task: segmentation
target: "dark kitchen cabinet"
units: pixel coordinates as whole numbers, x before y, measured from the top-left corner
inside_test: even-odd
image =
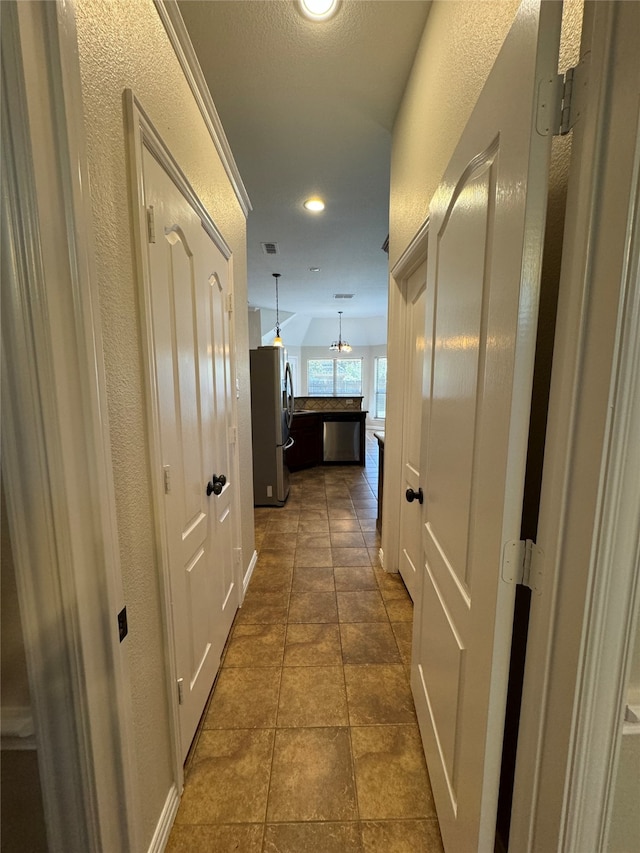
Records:
[[[294,444],[286,452],[286,462],[289,469],[293,471],[322,464],[323,448],[323,418],[322,413],[312,412],[295,413],[289,435],[294,439]]]

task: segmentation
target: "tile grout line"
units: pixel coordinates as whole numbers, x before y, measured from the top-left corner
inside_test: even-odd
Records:
[[[261,848],[263,851],[266,843],[266,834],[268,819],[268,811],[271,792],[278,726],[279,707],[282,688],[282,682],[284,667],[284,659],[289,622],[288,616],[291,599],[291,593],[293,578],[294,567],[292,566],[291,578],[287,598],[287,610],[281,662],[279,669],[279,674],[278,693],[276,701],[276,711],[274,723],[273,738],[270,763],[264,814],[264,819],[262,827],[262,833]],[[294,554],[293,563],[295,567],[295,556],[297,545],[297,530],[296,533],[296,547],[294,547]]]
[[[363,820],[360,812],[353,740],[353,731],[355,727],[352,722],[352,717],[347,688],[342,627],[345,623],[341,622],[338,607],[338,592],[335,576],[336,565],[333,554],[334,546],[331,535],[332,521],[340,521],[351,517],[357,524],[357,529],[362,537],[370,558],[366,567],[373,572],[375,587],[383,601],[387,625],[391,625],[391,619],[377,574],[378,564],[371,560],[371,550],[376,548],[375,542],[371,544],[376,532],[367,516],[360,517],[358,510],[366,512],[370,507],[356,507],[350,491],[355,488],[362,489],[366,478],[362,473],[362,480],[357,481],[350,475],[331,472],[335,476],[326,477],[322,474],[322,480],[324,484],[326,513],[331,559],[332,597],[334,602],[338,629],[337,633],[342,671],[342,680],[347,712],[347,727],[349,731],[349,755],[351,763],[350,772],[354,795],[355,815],[354,819],[343,819],[294,821],[290,820],[273,822],[277,824],[299,823],[320,825],[330,823],[357,824],[357,834],[360,844],[364,844],[362,829]],[[280,679],[277,694],[275,719],[264,818],[261,824],[261,837],[257,840],[263,852],[267,843],[267,819],[269,803],[271,797],[276,741],[279,730],[280,714],[280,703],[282,698],[283,682],[286,668],[284,664],[291,623],[290,618],[291,603],[294,590],[294,580],[296,572],[296,562],[297,552],[300,545],[300,514],[312,510],[312,506],[299,503],[291,511],[298,514],[293,551],[291,572],[288,583],[285,584],[286,592],[286,610],[282,654],[278,671]],[[343,517],[337,516],[330,518],[329,513],[329,505],[326,499],[326,485],[338,486],[343,485],[347,494],[336,496],[336,500],[348,502],[351,515]],[[274,514],[272,510],[268,516],[268,520],[257,549],[259,558],[262,551],[270,549],[265,547],[264,540],[270,534],[283,531],[269,530],[270,522],[274,520]],[[221,671],[225,661],[227,648],[234,635],[236,626],[234,624],[221,659]],[[372,500],[376,496],[369,484],[370,496],[358,495],[356,503]],[[327,726],[302,726],[282,727],[284,728],[299,729],[327,728]],[[396,635],[391,627],[395,648],[402,659]],[[267,583],[267,587],[256,591],[258,596],[270,590]],[[360,545],[342,545],[335,548],[363,547]],[[272,538],[267,540],[272,549],[277,547]],[[307,590],[312,595],[321,590]],[[209,705],[212,699],[216,684],[214,683]],[[352,592],[362,591],[355,588]],[[305,592],[304,587],[299,592]],[[369,542],[364,536],[368,536]]]

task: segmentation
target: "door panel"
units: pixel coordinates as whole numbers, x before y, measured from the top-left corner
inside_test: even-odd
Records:
[[[420,504],[416,501],[409,503],[405,500],[405,493],[409,488],[417,492],[421,485],[420,472],[420,463],[422,424],[422,392],[425,344],[426,266],[426,260],[408,279],[405,293],[407,316],[407,348],[405,356],[405,374],[407,378],[406,402],[404,414],[403,452],[403,475],[400,520],[400,550],[399,571],[414,603],[419,596],[422,576],[420,568],[422,561],[421,553]]]
[[[162,460],[165,476],[163,526],[172,608],[172,641],[181,698],[178,711],[181,755],[185,758],[215,678],[224,645],[237,604],[234,581],[232,496],[234,487],[229,476],[229,428],[231,416],[228,317],[225,304],[228,285],[228,262],[204,229],[199,216],[155,158],[145,148],[143,155],[145,206],[153,209],[156,241],[148,243],[155,383]],[[221,495],[207,495],[206,487],[214,474],[228,477]]]
[[[429,521],[432,535],[436,538],[457,578],[464,587],[468,587],[470,570],[468,555],[471,501],[478,415],[482,405],[483,363],[480,356],[485,347],[486,326],[482,319],[488,302],[490,282],[485,275],[488,229],[493,201],[488,201],[492,166],[490,161],[473,180],[466,180],[457,188],[437,238],[436,316],[431,411],[431,442],[439,451],[430,456],[426,482],[429,495]]]
[[[430,722],[444,769],[448,796],[453,812],[458,808],[458,773],[456,733],[461,719],[460,699],[466,693],[465,666],[471,607],[469,542],[472,528],[471,505],[477,423],[481,407],[483,379],[481,353],[485,346],[486,312],[491,284],[485,274],[485,260],[492,216],[494,183],[492,176],[497,150],[493,145],[488,153],[476,159],[475,168],[464,175],[454,191],[437,240],[438,275],[434,295],[437,306],[434,333],[436,344],[432,357],[433,374],[430,411],[430,442],[439,452],[431,455],[424,477],[429,508],[424,545],[428,583],[423,600],[421,644],[428,652],[424,657],[424,683],[432,685],[429,695]]]
[[[183,540],[186,544],[190,535],[207,516],[202,512],[203,503],[201,485],[203,439],[202,432],[202,414],[200,407],[198,349],[198,331],[195,325],[197,314],[197,285],[193,265],[193,256],[183,232],[172,231],[164,237],[169,243],[170,270],[168,283],[171,291],[171,320],[173,332],[173,352],[177,355],[174,366],[175,378],[176,423],[184,473],[185,492],[184,497]]]
[[[415,608],[412,687],[446,853],[493,852],[515,586],[501,579],[502,548],[509,539],[519,540],[527,445],[550,139],[537,135],[531,125],[539,79],[556,72],[561,3],[523,4],[431,204],[427,280],[427,317],[425,395],[420,469],[426,495],[422,509],[422,594]]]
[[[211,647],[209,639],[207,605],[209,598],[209,581],[204,548],[200,548],[198,552],[186,567],[188,621],[191,628],[189,687],[191,691],[204,664]]]
[[[229,315],[227,305],[229,292],[227,264],[224,257],[208,234],[203,230],[203,240],[206,246],[206,261],[209,265],[209,310],[211,326],[213,330],[213,357],[210,361],[212,366],[213,398],[215,409],[215,432],[216,438],[214,468],[216,474],[223,474],[227,480],[220,495],[214,497],[215,527],[215,541],[213,545],[215,557],[219,562],[218,588],[216,598],[217,611],[215,621],[215,630],[218,643],[224,646],[237,606],[237,591],[235,585],[234,546],[233,491],[236,487],[230,474],[232,461],[229,435],[232,423],[232,401]]]
[[[459,700],[451,705],[451,697],[460,698],[465,656],[465,649],[444,599],[432,574],[427,567],[428,588],[425,593],[423,617],[432,624],[430,653],[425,659],[423,674],[426,684],[433,685],[428,692],[430,717],[442,762],[445,768],[447,785],[452,808],[456,808],[457,794],[456,733],[460,717]]]

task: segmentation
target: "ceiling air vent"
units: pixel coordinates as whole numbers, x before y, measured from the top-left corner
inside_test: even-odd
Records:
[[[264,253],[268,255],[275,255],[279,253],[278,244],[275,242],[262,242],[261,245]]]
[[[337,300],[342,300],[351,299],[353,298],[355,294],[351,293],[334,293],[333,298]]]

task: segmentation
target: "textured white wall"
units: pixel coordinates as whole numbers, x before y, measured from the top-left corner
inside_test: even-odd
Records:
[[[245,220],[151,0],[77,0],[77,22],[96,245],[96,268],[99,281],[121,559],[129,623],[127,643],[130,658],[135,734],[135,751],[141,791],[143,842],[148,847],[173,778],[167,705],[158,565],[155,551],[146,428],[142,351],[133,247],[123,101],[123,90],[131,87],[233,251],[236,338],[240,389],[239,410],[239,453],[242,482],[252,483],[249,398]],[[243,559],[245,569],[254,549],[252,492],[242,494]]]

